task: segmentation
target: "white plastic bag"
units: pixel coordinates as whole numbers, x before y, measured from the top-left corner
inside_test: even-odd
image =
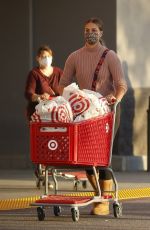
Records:
[[[85,89],[81,90],[79,88],[77,84],[75,83],[73,83],[68,86],[64,88],[63,95],[64,98],[69,101],[73,114],[75,123],[77,121],[79,121],[89,119],[97,116],[106,114],[106,113],[110,112],[110,109],[106,99],[100,93]]]
[[[52,99],[53,100],[49,100],[41,101],[37,106],[36,104],[35,110],[36,110],[34,114],[32,115],[32,119],[39,118],[39,120],[43,122],[43,121],[60,122],[72,122],[73,120],[73,115],[69,102],[65,100],[62,96],[59,96]]]
[[[93,91],[85,89],[83,89],[83,93],[84,91],[88,96],[89,97],[91,98],[92,102],[96,108],[98,111],[99,109],[100,115],[103,115],[110,112],[111,110],[109,105],[108,104],[107,99],[100,94],[100,93]]]
[[[87,97],[86,93],[85,93],[81,90],[79,88],[76,83],[73,83],[68,86],[64,88],[63,95],[62,95],[70,104],[73,114],[74,117],[79,116],[77,115],[81,114],[89,109],[90,105],[90,102],[88,98]]]

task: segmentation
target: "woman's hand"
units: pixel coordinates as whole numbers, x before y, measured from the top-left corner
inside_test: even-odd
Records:
[[[117,98],[112,94],[110,94],[106,96],[106,98],[108,102],[109,106],[110,105],[114,104],[117,100]]]
[[[48,93],[42,93],[44,94],[40,95],[40,99],[43,100],[48,100],[50,96]]]
[[[40,102],[42,100],[49,100],[50,99],[50,95],[48,93],[44,93],[40,95],[38,94],[36,94],[32,95],[32,101],[35,102]]]

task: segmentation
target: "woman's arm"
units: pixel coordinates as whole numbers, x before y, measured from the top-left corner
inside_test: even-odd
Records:
[[[31,70],[28,75],[27,78],[25,88],[25,94],[24,92],[25,98],[29,101],[34,101],[32,102],[38,101],[38,97],[40,96],[35,93],[36,85],[36,79],[35,72],[32,70]]]
[[[124,75],[121,63],[119,58],[115,52],[111,50],[108,54],[108,63],[109,69],[111,73],[113,79],[113,83],[115,90],[115,95],[112,95],[117,99],[115,100],[121,101],[127,90],[127,84]],[[108,98],[111,98],[111,95],[108,94]]]
[[[62,95],[63,91],[63,89],[67,86],[72,83],[73,77],[75,73],[75,56],[73,52],[67,59],[65,65],[62,76],[61,76],[59,84],[59,94]]]

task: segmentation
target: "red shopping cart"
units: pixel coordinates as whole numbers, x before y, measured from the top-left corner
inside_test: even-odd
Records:
[[[113,141],[115,120],[116,108],[117,104],[115,104],[111,112],[103,116],[99,116],[85,121],[74,123],[69,123],[31,122],[30,127],[31,155],[31,159],[33,163],[45,165],[46,169],[45,174],[45,181],[48,181],[48,169],[50,168],[53,175],[56,169],[76,168],[80,168],[84,169],[92,167],[97,183],[97,194],[93,196],[84,196],[80,197],[74,196],[68,196],[65,194],[57,194],[57,184],[55,183],[55,195],[48,195],[48,191],[31,205],[33,206],[37,206],[37,214],[39,220],[44,220],[45,216],[45,209],[53,205],[54,215],[59,216],[61,213],[61,206],[71,207],[71,212],[73,221],[79,221],[79,207],[88,205],[95,202],[101,202],[113,200],[113,209],[115,217],[120,217],[122,214],[122,206],[118,200],[118,184],[113,171],[110,166],[111,160]],[[111,172],[114,185],[113,195],[102,196],[100,187],[98,181],[97,168],[106,168]]]

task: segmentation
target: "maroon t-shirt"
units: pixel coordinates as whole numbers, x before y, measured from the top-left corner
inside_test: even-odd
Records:
[[[35,67],[29,72],[26,83],[25,92],[25,97],[28,101],[27,110],[27,116],[30,121],[30,116],[32,115],[35,110],[35,105],[36,107],[37,102],[33,102],[32,103],[31,98],[33,94],[37,94],[42,95],[40,94],[47,93],[51,95],[51,96],[57,96],[59,95],[58,88],[60,78],[62,74],[62,70],[61,69],[57,67],[53,67],[53,73],[48,77],[43,74],[38,67]],[[54,94],[55,92],[55,95]]]

